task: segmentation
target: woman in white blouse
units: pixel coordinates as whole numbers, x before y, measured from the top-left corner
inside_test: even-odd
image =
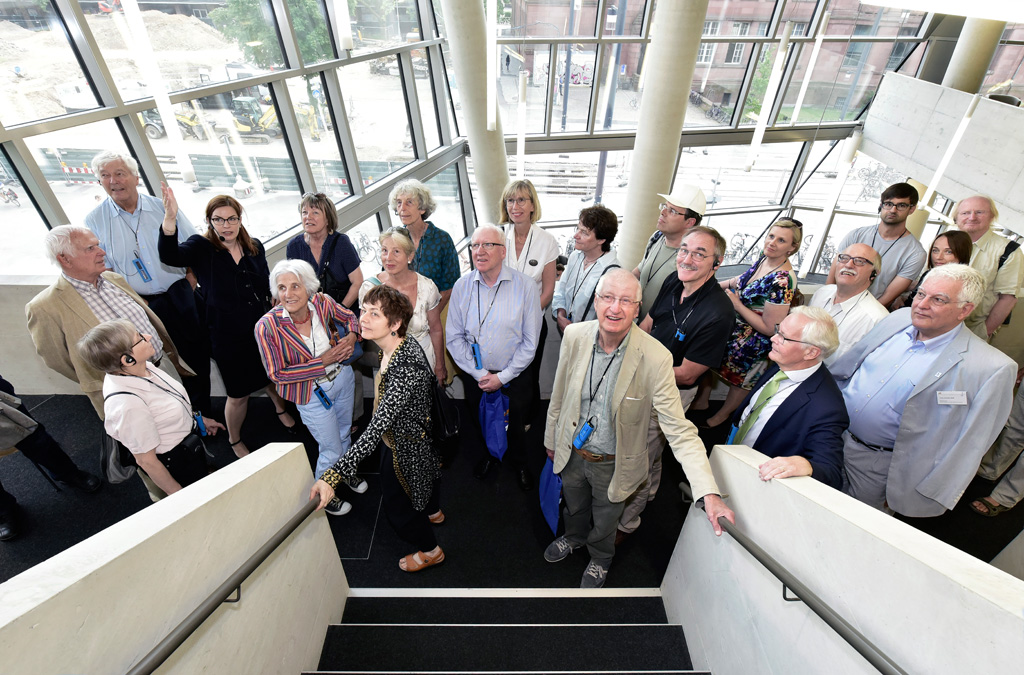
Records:
[[[440,304],[441,296],[434,282],[409,268],[415,256],[415,249],[407,227],[391,227],[380,236],[381,262],[384,271],[364,281],[359,290],[360,304],[368,291],[375,286],[383,284],[396,289],[408,298],[413,307],[413,315],[408,326],[408,334],[415,338],[422,348],[429,364],[438,380],[443,383],[447,376],[444,358],[444,338]]]
[[[556,289],[552,303],[552,310],[561,333],[572,323],[595,319],[594,294],[598,281],[607,269],[618,266],[615,252],[611,250],[611,244],[616,235],[618,222],[615,213],[602,205],[598,204],[580,210],[578,224],[573,238],[575,250],[570,256]]]

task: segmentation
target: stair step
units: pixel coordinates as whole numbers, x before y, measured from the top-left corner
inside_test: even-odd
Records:
[[[652,624],[666,624],[667,620],[662,598],[651,597],[349,597],[346,602],[342,624],[378,623],[427,624],[527,624],[533,623],[556,624],[610,624],[622,622]]]
[[[402,625],[361,624],[329,626],[318,670],[342,672],[500,672],[504,671],[553,672],[631,672],[688,670],[692,668],[681,627],[677,625],[439,625]]]
[[[584,675],[712,675],[710,671],[678,670],[642,670],[630,669],[625,671],[586,671]],[[410,675],[410,671],[405,670],[401,671],[365,671],[347,670],[321,671],[304,671],[301,675]],[[418,670],[414,673],[421,674],[430,673],[430,675],[472,675],[480,671],[428,671]],[[488,675],[523,675],[523,671],[499,670],[487,671]],[[580,675],[583,671],[558,671],[544,670],[545,675]]]

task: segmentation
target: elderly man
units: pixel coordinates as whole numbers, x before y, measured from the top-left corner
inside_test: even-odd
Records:
[[[90,367],[79,355],[76,344],[89,330],[106,320],[124,318],[133,322],[140,333],[152,335],[152,343],[155,351],[154,360],[158,361],[163,353],[168,353],[180,374],[191,376],[191,371],[183,367],[174,351],[174,345],[161,320],[120,275],[106,270],[105,255],[95,234],[85,227],[68,225],[55,228],[48,233],[44,240],[50,255],[61,268],[61,275],[54,284],[41,292],[26,305],[28,326],[37,352],[49,368],[79,384],[94,406],[100,418],[104,418],[102,390],[103,373]]]
[[[200,320],[192,285],[183,268],[167,266],[160,262],[157,248],[164,209],[161,199],[138,192],[139,173],[137,162],[131,156],[108,151],[99,154],[93,159],[92,170],[109,196],[86,216],[85,224],[98,238],[112,269],[120,274],[161,319],[184,358],[197,375],[182,381],[196,410],[208,411],[210,407],[210,348],[205,321]],[[183,242],[197,232],[180,210],[176,217],[178,241]]]
[[[659,194],[665,201],[659,205],[660,213],[657,223],[657,229],[648,241],[643,258],[638,266],[633,269],[633,274],[640,282],[643,295],[640,309],[639,320],[643,321],[659,293],[665,279],[671,276],[674,270],[672,265],[684,233],[700,223],[706,210],[706,199],[701,189],[694,185],[679,184],[671,194]]]
[[[983,456],[1009,414],[1016,371],[1015,363],[962,325],[984,295],[984,281],[980,273],[965,265],[949,264],[931,269],[914,298],[912,307],[896,311],[881,322],[832,366],[831,370],[843,392],[851,422],[844,438],[844,492],[874,507],[912,518],[935,517],[954,507],[975,474]]]
[[[1024,271],[1024,255],[1016,244],[990,230],[992,223],[998,216],[998,211],[993,201],[987,196],[977,195],[961,200],[954,211],[954,221],[959,229],[969,235],[973,243],[970,266],[981,273],[985,281],[985,293],[979,304],[965,322],[968,328],[980,337],[990,339],[1009,316],[1017,301],[1017,294]]]
[[[721,365],[735,321],[735,311],[725,291],[719,286],[715,273],[725,253],[726,242],[717,231],[709,227],[695,226],[684,235],[676,257],[677,274],[666,279],[647,317],[640,323],[640,327],[668,349],[672,355],[673,372],[683,410],[687,409],[695,396],[699,378],[710,369],[716,369]],[[616,546],[637,528],[646,505],[657,494],[662,472],[662,455],[666,441],[655,414],[650,420],[647,432],[649,471],[647,479],[635,493],[627,499],[616,533]]]
[[[645,429],[653,412],[691,483],[694,498],[701,499],[716,534],[721,534],[720,516],[734,523],[734,515],[720,497],[705,451],[693,425],[685,419],[672,366],[672,354],[660,343],[634,325],[641,297],[640,284],[630,272],[616,268],[603,276],[596,291],[597,320],[570,325],[564,334],[545,430],[545,448],[563,482],[565,534],[548,545],[543,555],[548,562],[559,562],[586,543],[591,559],[582,577],[581,588],[602,588],[615,552],[615,533],[626,499],[647,479],[649,469]]]
[[[758,468],[762,480],[800,476],[810,476],[836,489],[842,488],[843,434],[849,421],[843,397],[832,376],[822,363],[839,345],[840,339],[836,324],[824,309],[797,306],[783,319],[771,341],[772,347],[768,357],[777,365],[767,370],[734,415],[731,443],[748,445],[771,458]]]
[[[526,463],[526,444],[525,431],[533,386],[526,367],[532,362],[538,345],[541,319],[539,290],[534,280],[502,264],[505,258],[504,233],[494,225],[482,225],[475,230],[470,247],[476,269],[462,276],[453,288],[446,324],[447,349],[462,372],[459,376],[463,383],[467,405],[475,421],[482,392],[494,392],[503,388],[509,400],[508,423],[508,449],[505,455],[515,470],[520,488],[525,491],[532,488],[533,480]],[[476,466],[474,476],[482,479],[499,463],[484,447],[484,456]]]
[[[914,235],[907,230],[905,223],[908,217],[915,212],[919,196],[917,190],[907,183],[897,183],[883,190],[879,208],[880,220],[877,226],[872,225],[852,230],[840,243],[839,250],[845,251],[854,243],[866,244],[878,252],[881,259],[881,269],[869,288],[871,293],[884,307],[889,307],[896,298],[909,289],[912,283],[917,279],[927,260],[925,251]],[[839,261],[833,263],[827,279],[828,284],[835,284]]]
[[[809,303],[810,307],[822,308],[829,313],[838,327],[839,345],[831,355],[824,359],[825,366],[830,366],[879,322],[888,315],[888,311],[869,291],[870,285],[877,277],[881,269],[881,256],[867,244],[853,244],[838,255],[835,283],[823,286],[815,292]]]

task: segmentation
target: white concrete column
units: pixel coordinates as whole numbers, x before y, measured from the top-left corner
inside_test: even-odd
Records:
[[[920,241],[928,219],[928,211],[925,204],[922,200],[917,206],[916,211],[907,218],[905,225],[908,231]],[[906,182],[918,190],[919,197],[923,198],[927,190],[927,186],[920,182],[909,177]],[[921,242],[923,246],[927,247],[931,242]],[[926,253],[930,254],[926,248]]]
[[[967,18],[962,29],[941,84],[945,86],[972,94],[977,93],[980,89],[1006,25],[1005,22],[985,19]]]
[[[487,130],[486,89],[486,78],[496,74],[486,72],[486,30],[483,3],[460,0],[442,0],[444,20],[460,94],[466,129],[480,200],[476,207],[482,222],[498,223],[501,194],[509,179],[508,168],[500,115],[496,111],[496,125],[493,131]]]
[[[657,9],[657,21],[653,24],[651,44],[647,52],[645,68],[646,72],[625,211],[616,241],[619,248],[618,257],[624,268],[632,269],[642,258],[646,241],[657,225],[659,193],[668,193],[670,189],[704,22],[708,7],[708,0],[660,0]]]

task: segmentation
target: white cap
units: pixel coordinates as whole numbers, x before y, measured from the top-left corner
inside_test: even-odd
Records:
[[[702,190],[698,186],[687,184],[677,184],[671,194],[658,194],[670,204],[678,208],[686,208],[702,216],[705,214],[707,204],[705,196]]]

